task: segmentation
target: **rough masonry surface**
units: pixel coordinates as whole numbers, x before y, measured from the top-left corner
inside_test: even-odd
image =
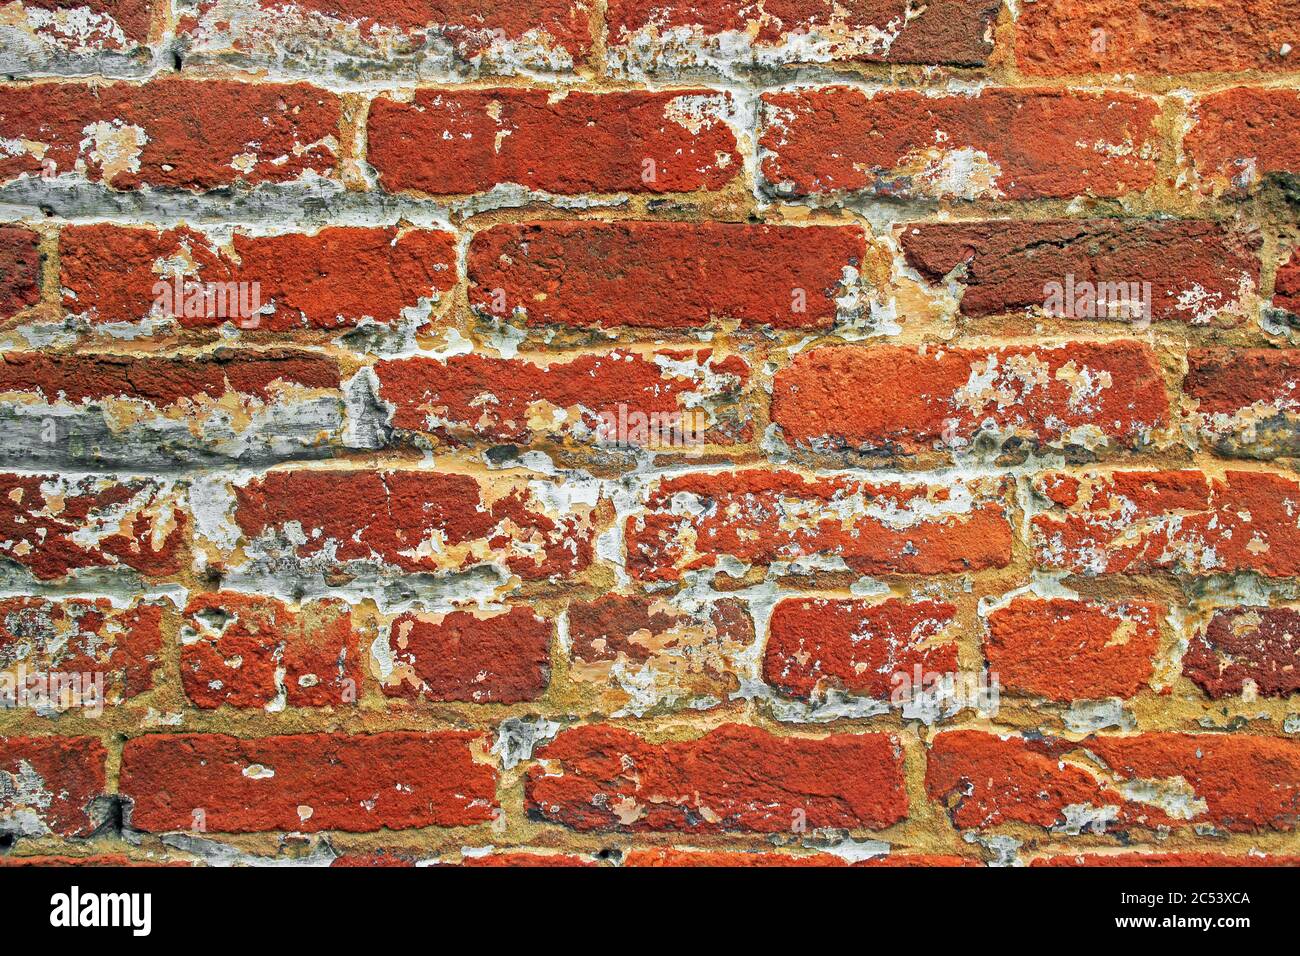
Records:
[[[1260,865],[1300,861],[1300,0],[930,0],[518,0],[18,0],[0,5],[0,863],[666,866]]]

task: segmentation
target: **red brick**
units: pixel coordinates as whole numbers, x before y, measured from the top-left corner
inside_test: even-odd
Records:
[[[0,857],[0,867],[158,867],[162,866],[175,867],[191,865],[181,861],[171,862],[135,859],[122,854],[96,854],[85,856],[44,855],[23,857]]]
[[[1129,698],[1149,685],[1160,637],[1160,623],[1167,611],[1162,605],[1146,602],[1108,603],[1059,599],[1046,600],[1019,598],[989,613],[984,647],[990,673],[998,675],[1000,685],[1007,692],[1068,702],[1078,699]]]
[[[1255,693],[1267,697],[1286,697],[1300,690],[1300,611],[1286,607],[1237,607],[1216,611],[1210,621],[1193,636],[1183,657],[1183,673],[1214,699],[1238,696],[1250,685]]]
[[[334,168],[341,105],[336,95],[302,84],[285,85],[220,81],[165,79],[141,85],[123,83],[89,86],[55,82],[0,90],[0,138],[41,144],[41,148],[0,159],[0,181],[12,180],[23,174],[76,173],[118,189],[133,189],[145,185],[167,189],[203,190],[238,182],[289,182],[309,170],[328,176]]]
[[[31,674],[102,675],[104,698],[96,704],[116,704],[152,690],[163,644],[162,629],[165,603],[138,601],[123,609],[115,609],[108,599],[73,598],[57,600],[35,597],[0,598],[0,669],[16,677],[16,667],[24,667],[30,681]]]
[[[569,361],[501,359],[472,354],[441,360],[417,357],[377,363],[381,399],[395,408],[391,423],[399,429],[433,434],[451,440],[528,444],[540,438],[671,448],[713,442],[729,444],[749,432],[736,399],[749,377],[749,365],[739,356],[716,356],[709,348],[640,354],[621,350],[600,354],[585,354]],[[562,421],[556,421],[556,409],[565,413]]]
[[[1159,111],[1154,99],[1126,94],[987,89],[972,95],[931,96],[913,91],[878,92],[874,97],[846,86],[763,94],[768,118],[759,145],[768,152],[761,165],[764,178],[778,195],[795,197],[826,193],[862,191],[875,195],[909,198],[1019,199],[1120,196],[1147,188],[1154,180],[1158,145],[1155,123]]]
[[[465,826],[490,821],[495,803],[495,771],[474,757],[471,749],[485,743],[478,734],[446,730],[434,733],[398,732],[359,735],[311,734],[244,739],[218,734],[162,734],[129,739],[123,749],[119,790],[133,802],[129,824],[146,832],[196,830],[196,810],[207,831],[225,833],[276,831],[315,832],[323,831],[368,832],[435,826]]]
[[[908,263],[928,282],[938,285],[960,267],[955,278],[962,289],[961,314],[976,317],[1024,311],[1048,313],[1048,283],[1057,283],[1064,293],[1068,275],[1074,278],[1075,308],[1053,310],[1053,317],[1132,320],[1144,317],[1116,308],[1112,314],[1086,306],[1081,316],[1077,291],[1084,282],[1095,292],[1098,283],[1135,283],[1150,283],[1151,319],[1203,323],[1218,315],[1245,319],[1248,295],[1258,288],[1260,279],[1259,234],[1228,231],[1218,224],[1198,221],[1093,219],[1081,220],[938,222],[906,225],[898,238]]]
[[[157,577],[176,573],[182,566],[183,542],[188,520],[171,485],[150,478],[119,482],[108,478],[2,474],[0,478],[0,557],[18,564],[43,581],[64,577],[73,571],[97,568],[122,568]]]
[[[1035,491],[1056,506],[1032,519],[1033,542],[1040,565],[1087,574],[1173,572],[1181,574],[1220,574],[1251,570],[1272,578],[1300,575],[1300,537],[1296,533],[1300,502],[1300,484],[1280,475],[1256,472],[1227,471],[1223,478],[1212,479],[1196,471],[1137,471],[1081,475],[1047,474],[1035,480]]]
[[[471,476],[436,471],[274,471],[236,488],[235,521],[243,533],[245,551],[256,541],[257,549],[277,561],[286,559],[317,563],[329,570],[344,570],[352,562],[372,563],[407,573],[462,570],[498,561],[513,573],[530,580],[579,573],[591,564],[595,534],[589,508],[578,507],[553,515],[526,483],[510,483],[507,487],[484,486]],[[286,528],[300,525],[305,541]]]
[[[519,67],[543,70],[554,66],[571,67],[584,59],[590,48],[590,7],[587,0],[524,0],[507,4],[486,0],[419,0],[398,4],[377,4],[360,0],[257,0],[257,11],[230,17],[227,6],[217,0],[201,0],[193,14],[181,17],[179,29],[194,53],[224,54],[278,61],[296,56],[317,67],[333,52],[364,58],[370,71],[383,64],[393,66],[412,56],[419,62],[428,47],[430,63],[438,63],[437,52],[446,43],[457,65],[463,71],[517,72]]]
[[[331,867],[414,867],[418,865],[431,866],[456,866],[476,868],[517,867],[535,868],[556,867],[590,867],[596,864],[579,856],[557,853],[513,852],[491,852],[484,855],[472,855],[464,850],[460,859],[452,861],[428,861],[406,852],[382,850],[374,853],[349,853],[338,856],[330,863]]]
[[[1205,439],[1223,456],[1269,459],[1300,454],[1300,361],[1291,349],[1192,349],[1187,352],[1188,373],[1183,383],[1183,391],[1195,404],[1191,419]]]
[[[1300,315],[1300,254],[1293,252],[1288,260],[1278,268],[1275,280],[1275,291],[1273,299],[1273,305],[1294,315]]]
[[[397,618],[391,625],[382,658],[377,654],[371,658],[386,696],[472,703],[516,703],[535,700],[545,692],[549,680],[551,623],[524,606],[501,612],[406,613]]]
[[[0,226],[0,321],[6,320],[21,311],[37,303],[40,299],[42,257],[39,251],[39,235],[21,227]]]
[[[1150,0],[1138,8],[1119,0],[1036,0],[1021,7],[1016,23],[1016,54],[1020,71],[1033,75],[1130,74],[1153,75],[1295,69],[1292,61],[1281,50],[1284,45],[1295,45],[1300,37],[1295,25],[1300,9],[1294,0],[1249,0],[1245,4],[1213,0],[1192,4],[1168,0]]]
[[[700,708],[729,700],[740,691],[755,639],[755,627],[742,601],[725,599],[709,602],[673,602],[660,598],[607,594],[591,601],[575,601],[569,605],[567,617],[571,661],[567,677],[576,684],[598,689],[603,713],[642,715],[651,709]]]
[[[1191,851],[1151,853],[1126,852],[1099,854],[1079,854],[1036,859],[1029,865],[1037,867],[1174,867],[1178,868],[1193,867],[1287,867],[1300,866],[1300,856],[1268,855],[1253,851],[1235,856],[1225,853]]]
[[[781,867],[814,868],[856,866],[865,867],[955,867],[980,865],[978,860],[946,855],[891,853],[850,864],[844,859],[828,853],[794,853],[715,850],[680,850],[672,848],[633,849],[625,858],[622,865],[632,867],[684,868],[702,867],[719,868]]]
[[[752,727],[728,724],[698,739],[654,744],[616,727],[587,725],[564,732],[535,755],[539,761],[526,776],[526,802],[531,816],[580,830],[711,832],[720,831],[787,832],[801,819],[810,830],[827,827],[880,829],[902,820],[908,811],[898,741],[885,734],[840,734],[820,739],[778,737]]]
[[[147,42],[153,5],[152,0],[20,0],[18,9],[10,13],[17,21],[12,28],[32,37],[44,49],[70,54],[89,54],[105,52],[128,52]]]
[[[228,593],[198,595],[188,602],[181,637],[181,678],[186,695],[198,708],[211,709],[225,705],[238,708],[262,708],[346,706],[357,701],[361,679],[359,635],[352,627],[350,607],[343,601],[316,601],[295,610],[275,598]]]
[[[759,7],[740,0],[610,0],[608,12],[608,52],[614,63],[631,69],[666,73],[703,67],[718,62],[772,66],[838,61],[877,62],[982,66],[992,49],[991,27],[1000,6],[991,0],[942,0],[922,8],[910,8],[900,0],[768,0]]]
[[[1249,191],[1265,179],[1274,178],[1293,184],[1295,175],[1300,175],[1300,131],[1292,121],[1300,105],[1300,95],[1295,90],[1238,88],[1208,95],[1195,101],[1192,108],[1194,122],[1184,139],[1184,150],[1197,177],[1197,183],[1204,192],[1239,194]]]
[[[353,326],[366,317],[385,323],[397,322],[403,308],[417,306],[421,298],[437,298],[456,285],[455,237],[445,232],[388,228],[330,227],[313,234],[251,236],[236,230],[227,245],[218,245],[203,234],[185,227],[162,231],[104,225],[65,227],[60,236],[60,281],[65,309],[92,322],[134,322],[150,316],[176,319],[183,328],[217,327],[226,322],[277,332],[301,328],[327,329]],[[230,308],[187,309],[175,302],[175,265],[178,261],[188,263],[183,283],[247,283],[246,300],[256,282],[256,301],[274,310],[248,320]],[[170,298],[160,301],[160,282],[171,288]],[[192,295],[182,284],[182,295]]]
[[[729,95],[704,91],[584,93],[502,88],[493,90],[417,91],[411,103],[380,97],[370,106],[368,158],[385,188],[393,192],[411,190],[438,195],[476,193],[506,182],[560,194],[631,192],[666,193],[722,188],[741,173],[742,165],[734,134],[723,117],[732,108]]]
[[[1300,361],[1290,349],[1228,349],[1202,348],[1188,350],[1188,373],[1183,383],[1184,392],[1196,400],[1198,412],[1212,416],[1235,414],[1256,404],[1275,405],[1289,409],[1297,403],[1293,395],[1300,384]]]
[[[866,250],[865,233],[856,227],[792,227],[715,223],[621,222],[551,222],[502,225],[477,234],[469,252],[470,303],[482,315],[505,317],[522,312],[530,325],[693,327],[724,319],[779,328],[829,327],[837,316],[836,299],[845,294],[846,277],[862,269]]]
[[[1169,425],[1168,401],[1154,353],[1144,344],[1075,342],[1058,348],[1020,347],[1001,349],[921,349],[892,346],[823,348],[802,352],[774,378],[771,416],[790,442],[824,451],[849,449],[873,454],[916,455],[939,449],[961,447],[985,431],[1026,439],[1037,445],[1094,444],[1099,436],[1115,447],[1130,448],[1149,443],[1153,432]]]
[[[568,629],[572,655],[575,660],[587,663],[625,657],[631,661],[642,662],[650,660],[654,652],[654,640],[678,627],[685,615],[671,605],[648,597],[607,594],[594,600],[574,602],[568,609]],[[725,602],[739,607],[738,602]]]
[[[0,832],[31,836],[55,835],[66,837],[88,837],[102,821],[102,815],[91,804],[106,792],[106,749],[100,741],[91,737],[63,737],[0,737]]]
[[[859,867],[894,868],[915,867],[938,868],[975,867],[983,865],[979,859],[943,854],[918,854],[890,853],[886,856],[876,857],[854,864]]]
[[[314,353],[283,350],[243,351],[224,350],[214,354],[181,358],[133,355],[75,355],[11,352],[0,355],[0,392],[39,394],[47,402],[92,403],[111,398],[135,399],[163,409],[181,403],[198,403],[234,395],[270,405],[279,391],[289,387],[338,390],[341,376],[335,361]]]
[[[938,642],[949,632],[956,611],[952,605],[933,601],[910,602],[892,599],[879,603],[855,600],[800,599],[782,601],[773,610],[763,662],[763,679],[782,693],[805,700],[825,698],[830,690],[889,701],[901,674],[910,682],[917,667],[924,673],[951,674],[958,669],[957,645]]]
[[[343,853],[330,862],[330,868],[354,868],[358,867],[369,868],[379,867],[392,868],[408,868],[415,867],[417,862],[415,857],[404,852],[382,850],[374,852]]]
[[[849,865],[841,858],[827,853],[801,853],[755,852],[720,850],[681,850],[672,848],[658,847],[631,850],[621,864],[626,867],[683,868],[706,867],[710,868],[829,867],[843,867]]]
[[[461,859],[453,865],[474,868],[566,868],[591,867],[597,865],[590,861],[574,855],[556,853],[508,852],[501,852],[479,856],[463,855]]]
[[[931,798],[945,805],[955,824],[964,830],[1017,822],[1048,828],[1065,827],[1068,817],[1091,821],[1088,830],[1117,830],[1211,825],[1230,832],[1293,831],[1300,802],[1300,747],[1293,741],[1243,735],[1153,733],[1121,737],[1091,737],[1077,744],[1062,740],[1006,738],[977,731],[955,731],[939,734],[930,746],[925,783]]]
[[[336,359],[319,354],[286,350],[234,350],[221,347],[210,353],[181,356],[36,352],[0,354],[0,413],[10,422],[10,460],[28,467],[68,467],[89,470],[122,468],[134,470],[188,468],[237,460],[253,465],[298,457],[323,457],[351,443],[374,444],[380,440],[365,434],[352,437]]]
[[[857,575],[951,573],[1005,566],[1010,561],[1011,535],[1000,487],[990,484],[935,486],[870,483],[847,477],[807,478],[789,471],[744,470],[735,472],[693,473],[660,480],[648,493],[644,510],[628,517],[625,530],[629,572],[641,581],[677,581],[688,571],[715,567],[725,555],[757,567],[814,558],[816,567],[838,558]]]

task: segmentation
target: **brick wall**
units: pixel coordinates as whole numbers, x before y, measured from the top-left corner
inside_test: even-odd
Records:
[[[61,859],[163,862],[883,865],[1286,862],[1300,860],[1300,390],[1300,124],[1300,3],[1083,0],[766,0],[427,0],[404,4],[342,0],[16,0],[0,19],[0,697],[0,863]]]

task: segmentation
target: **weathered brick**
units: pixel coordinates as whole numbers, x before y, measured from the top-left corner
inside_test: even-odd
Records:
[[[1300,10],[1294,0],[1247,0],[1245,4],[1213,0],[1192,4],[1168,0],[1153,0],[1136,8],[1119,0],[1035,0],[1021,7],[1016,22],[1016,55],[1020,70],[1031,75],[1132,74],[1153,75],[1295,69],[1286,51],[1290,46],[1300,44],[1296,23]]]
[[[1222,478],[1210,478],[1198,471],[1137,471],[1079,475],[1047,474],[1034,479],[1035,492],[1052,506],[1032,519],[1033,545],[1040,565],[1085,574],[1173,572],[1190,575],[1225,574],[1251,570],[1272,578],[1300,575],[1300,538],[1296,533],[1300,512],[1300,484],[1284,476],[1260,472],[1227,471]]]
[[[136,866],[157,867],[161,866],[174,867],[191,865],[181,861],[167,862],[160,860],[136,859],[123,854],[96,854],[83,856],[50,855],[36,855],[20,857],[8,856],[0,858],[0,867],[121,867]]]
[[[542,485],[513,482],[486,484],[469,475],[424,471],[276,471],[234,487],[233,520],[240,531],[243,556],[264,560],[277,571],[294,562],[334,575],[363,568],[410,573],[466,570],[495,563],[528,580],[579,573],[591,564],[594,547],[593,507],[575,502],[571,508],[558,508],[539,497]],[[234,555],[222,553],[222,566],[244,566]]]
[[[1120,321],[1171,320],[1202,324],[1214,318],[1246,320],[1250,296],[1260,285],[1259,233],[1231,231],[1216,223],[1198,221],[1093,219],[1089,220],[1010,220],[920,223],[903,226],[898,240],[908,263],[928,282],[939,286],[954,272],[961,291],[960,313],[976,317],[1026,311],[1058,318]],[[1149,286],[1149,317],[1143,303],[1144,284]],[[1115,304],[1096,302],[1099,291]],[[1059,302],[1049,301],[1050,293],[1059,290]]]
[[[147,39],[152,5],[148,0],[58,0],[20,0],[20,14],[33,29],[48,42],[86,51],[118,49],[123,39],[141,43]]]
[[[564,868],[591,867],[595,865],[592,861],[572,854],[527,852],[496,852],[483,855],[463,854],[461,859],[451,864],[438,864],[475,868]]]
[[[585,93],[506,88],[493,90],[417,91],[409,103],[381,96],[372,103],[368,123],[368,157],[385,189],[443,195],[477,193],[508,183],[559,194],[630,192],[665,193],[722,188],[741,173],[742,162],[727,118],[733,108],[728,94],[704,91]]]
[[[714,703],[726,702],[740,691],[746,656],[752,651],[755,639],[754,625],[742,601],[726,599],[707,602],[609,594],[591,601],[575,601],[568,606],[567,619],[570,658],[569,680],[598,691],[603,712],[617,716],[680,708],[704,709]]]
[[[537,699],[545,692],[549,679],[552,623],[525,607],[516,607],[500,612],[455,611],[448,613],[405,613],[392,622],[384,642],[372,651],[372,665],[387,696],[421,700],[479,703],[515,703]]]
[[[1019,598],[988,613],[984,648],[990,672],[996,674],[1004,691],[1065,702],[1132,696],[1147,686],[1154,671],[1153,661],[1159,645],[1161,623],[1167,608],[1152,602],[1105,603],[1076,600]]]
[[[1224,868],[1229,867],[1289,867],[1300,866],[1300,856],[1267,854],[1252,850],[1247,853],[1236,855],[1225,853],[1189,851],[1178,852],[1146,853],[1127,852],[1080,854],[1035,859],[1029,865],[1037,867],[1173,867],[1177,868],[1198,867]]]
[[[482,853],[464,847],[461,857],[455,860],[426,859],[406,851],[393,851],[383,850],[372,853],[349,853],[338,856],[330,863],[331,867],[381,867],[454,866],[475,868],[518,867],[536,868],[557,867],[590,867],[596,865],[590,859],[570,854],[538,852],[494,852]]]
[[[1159,111],[1154,99],[1128,94],[986,89],[974,94],[934,96],[912,91],[882,91],[873,96],[847,86],[763,94],[766,117],[759,144],[766,152],[760,167],[770,190],[787,197],[856,192],[909,199],[1016,199],[1120,196],[1147,188],[1155,178],[1159,141],[1154,126]]]
[[[774,378],[771,416],[790,442],[822,451],[852,450],[882,456],[908,456],[968,446],[976,436],[989,432],[1043,446],[1081,445],[1132,448],[1149,443],[1169,422],[1169,403],[1152,349],[1136,342],[1075,342],[1058,348],[948,349],[893,347],[812,349],[801,353]]]
[[[103,822],[105,814],[94,802],[106,792],[106,749],[99,740],[87,737],[0,737],[0,834],[37,837],[52,835],[68,837],[88,837]]]
[[[291,385],[314,389],[338,389],[341,380],[336,362],[314,353],[282,350],[237,352],[228,350],[208,356],[183,358],[105,354],[95,355],[70,355],[8,352],[0,356],[0,391],[37,394],[51,404],[61,401],[77,405],[107,399],[133,399],[163,408],[187,401],[193,403],[206,399],[217,400],[231,393],[267,402],[278,388]]]
[[[383,323],[397,322],[404,308],[419,306],[421,299],[436,299],[456,285],[455,237],[447,232],[389,228],[329,227],[312,234],[249,235],[236,229],[223,244],[188,227],[162,230],[91,225],[65,227],[60,236],[60,282],[67,312],[96,323],[173,318],[183,328],[215,327],[230,323],[248,329],[284,332],[301,328],[329,329],[354,326],[366,318]],[[253,315],[243,315],[245,305],[254,305]],[[210,289],[215,293],[210,300],[198,295]],[[216,292],[227,292],[224,307]]]
[[[716,850],[682,850],[670,848],[633,849],[623,860],[622,866],[673,868],[696,867],[726,868],[745,867],[811,867],[815,868],[855,866],[860,867],[955,867],[980,865],[976,859],[948,855],[891,853],[850,863],[844,858],[828,853],[807,853],[759,852]]]
[[[216,353],[185,357],[103,354],[0,353],[0,418],[8,432],[0,457],[14,465],[48,467],[71,463],[84,467],[164,467],[234,459],[252,463],[299,457],[320,457],[343,445],[347,438],[347,419],[338,366],[332,357],[286,350],[238,351],[220,349]]]
[[[528,812],[535,818],[581,830],[711,832],[717,831],[786,832],[801,819],[809,829],[828,827],[881,829],[906,817],[908,803],[902,776],[902,756],[897,740],[886,734],[839,734],[820,739],[779,737],[749,726],[727,725],[694,740],[651,743],[627,731],[609,726],[590,725],[567,730],[535,754],[538,761],[525,777]]]
[[[401,851],[380,850],[372,852],[343,853],[330,862],[330,868],[352,868],[356,867],[373,868],[377,867],[392,868],[401,868],[416,867],[417,857],[407,852]]]
[[[608,56],[615,67],[625,72],[665,74],[733,69],[744,66],[769,67],[843,61],[982,66],[993,48],[991,27],[1000,6],[993,0],[943,0],[917,10],[898,0],[769,0],[760,7],[738,0],[613,0],[608,4]]]
[[[717,867],[733,868],[804,867],[843,867],[849,865],[844,859],[827,853],[805,853],[753,852],[718,850],[684,850],[659,847],[653,848],[635,849],[628,853],[622,862],[623,866],[636,868],[653,867],[658,868]]]
[[[1300,748],[1294,741],[1246,735],[1152,733],[1119,737],[1092,736],[1081,742],[999,736],[978,731],[953,731],[939,734],[929,747],[925,785],[932,799],[944,804],[957,827],[978,830],[1006,823],[1023,823],[1056,830],[1101,832],[1211,825],[1231,832],[1290,831],[1295,828],[1300,797]]]
[[[648,491],[644,509],[627,517],[625,528],[629,573],[641,581],[677,581],[688,571],[715,568],[727,557],[752,566],[845,570],[861,575],[949,573],[1004,566],[1010,561],[1011,531],[999,482],[936,486],[871,483],[844,476],[810,478],[788,471],[745,470],[686,474],[661,480]]]
[[[164,79],[140,85],[124,83],[89,85],[52,83],[0,90],[0,139],[21,142],[23,149],[0,157],[0,183],[27,175],[73,173],[122,191],[143,186],[195,191],[233,184],[291,181],[308,171],[330,176],[335,165],[340,107],[337,95],[305,85]]]
[[[22,227],[0,226],[0,322],[39,302],[41,281],[41,257],[39,249],[39,235]]]
[[[589,867],[597,865],[590,860],[578,855],[548,852],[494,852],[480,853],[465,847],[460,858],[454,860],[426,859],[406,851],[392,851],[384,850],[373,853],[349,853],[338,856],[330,863],[331,867],[379,867],[454,866],[476,868],[489,868],[506,867],[510,868]]]
[[[590,49],[590,4],[585,0],[527,0],[506,4],[483,0],[417,0],[409,3],[381,4],[359,0],[259,0],[236,7],[221,0],[180,0],[180,31],[190,54],[290,65],[317,70],[335,70],[345,76],[359,66],[369,73],[399,72],[434,77],[534,71],[568,71],[583,61]]]
[[[0,29],[0,71],[18,73],[49,63],[106,54],[130,55],[143,61],[147,54],[146,45],[154,4],[149,0],[21,0],[10,5]]]
[[[1269,459],[1300,455],[1300,360],[1291,349],[1192,349],[1187,352],[1188,373],[1183,383],[1183,392],[1194,404],[1191,420],[1218,454],[1230,457]]]
[[[1193,123],[1184,140],[1183,147],[1195,176],[1194,183],[1206,193],[1238,195],[1251,191],[1262,182],[1275,180],[1294,193],[1296,176],[1300,174],[1300,132],[1292,121],[1300,104],[1300,94],[1293,90],[1278,89],[1235,88],[1207,95],[1194,101],[1191,108]]]
[[[646,354],[621,350],[566,359],[503,359],[471,354],[440,360],[418,357],[381,362],[376,365],[381,399],[395,408],[390,420],[396,428],[458,442],[481,440],[497,443],[529,444],[539,439],[564,440],[632,448],[687,449],[710,443],[731,444],[748,434],[748,423],[736,400],[749,378],[749,366],[740,356],[721,356],[708,349],[662,350]]]
[[[456,867],[655,866],[1294,866],[1284,849],[1300,822],[1300,744],[1288,700],[1300,693],[1300,403],[1291,341],[1300,326],[1294,61],[1300,0],[1146,0],[1133,10],[1105,0],[694,0],[0,0],[0,299],[0,725],[0,866],[264,863]],[[120,830],[156,836],[121,851]]]
[[[715,223],[621,222],[551,222],[499,226],[476,234],[469,253],[470,302],[479,314],[503,318],[522,313],[530,325],[693,327],[731,318],[745,325],[769,325],[779,328],[827,327],[835,323],[839,299],[862,267],[866,252],[865,232],[855,227],[793,227]]]
[[[945,854],[909,853],[898,853],[892,852],[886,855],[854,863],[853,866],[873,868],[893,868],[916,867],[939,868],[972,867],[983,865],[979,859]]]
[[[341,601],[315,601],[296,609],[275,598],[226,592],[193,596],[186,607],[181,636],[180,674],[186,695],[198,708],[209,709],[225,706],[275,711],[288,707],[349,706],[358,699],[361,678],[360,635],[353,629],[349,605]]]
[[[1238,607],[1217,610],[1207,624],[1191,638],[1183,658],[1183,673],[1215,700],[1247,693],[1269,697],[1286,697],[1300,690],[1300,611],[1289,607]]]
[[[1293,252],[1287,261],[1280,265],[1276,273],[1273,305],[1293,315],[1300,316],[1300,254]]]
[[[63,710],[68,704],[95,707],[119,704],[153,689],[163,644],[162,623],[171,606],[167,602],[139,600],[122,609],[116,609],[108,599],[73,598],[58,600],[36,597],[14,597],[0,600],[0,670],[8,674],[16,691],[20,674],[26,678],[28,691],[32,690],[31,677],[38,674],[43,682],[53,675],[102,678],[102,698],[88,699],[85,684],[80,685],[80,700],[50,700],[55,710]]]
[[[132,570],[155,578],[175,574],[181,567],[185,533],[190,521],[182,506],[180,490],[172,483],[155,479],[115,480],[111,478],[0,474],[0,556],[43,580],[61,579],[73,572],[99,568]]]
[[[123,749],[119,791],[131,801],[130,825],[146,832],[197,830],[222,833],[277,831],[316,832],[327,830],[366,832],[434,826],[469,826],[490,820],[495,803],[495,772],[472,753],[485,742],[478,734],[445,730],[437,733],[396,732],[356,735],[322,733],[245,739],[218,734],[159,734],[128,739]]]
[[[806,700],[826,697],[829,692],[838,691],[887,701],[899,687],[899,675],[905,676],[910,684],[914,670],[919,667],[923,674],[949,674],[958,670],[957,644],[942,641],[952,635],[955,608],[949,604],[932,601],[911,602],[893,599],[878,603],[859,600],[797,599],[781,601],[773,610],[763,662],[763,679],[783,694]]]

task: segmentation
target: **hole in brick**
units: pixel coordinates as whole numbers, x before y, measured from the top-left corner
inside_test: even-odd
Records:
[[[128,808],[126,798],[115,796],[96,797],[90,804],[90,816],[101,821],[90,835],[91,839],[102,836],[121,836],[127,826]]]
[[[500,466],[517,460],[519,456],[519,450],[517,446],[511,445],[493,446],[487,450],[486,455],[489,462],[493,465]]]
[[[195,616],[209,629],[218,633],[223,632],[234,619],[234,615],[221,608],[213,607],[208,607],[195,612]]]

